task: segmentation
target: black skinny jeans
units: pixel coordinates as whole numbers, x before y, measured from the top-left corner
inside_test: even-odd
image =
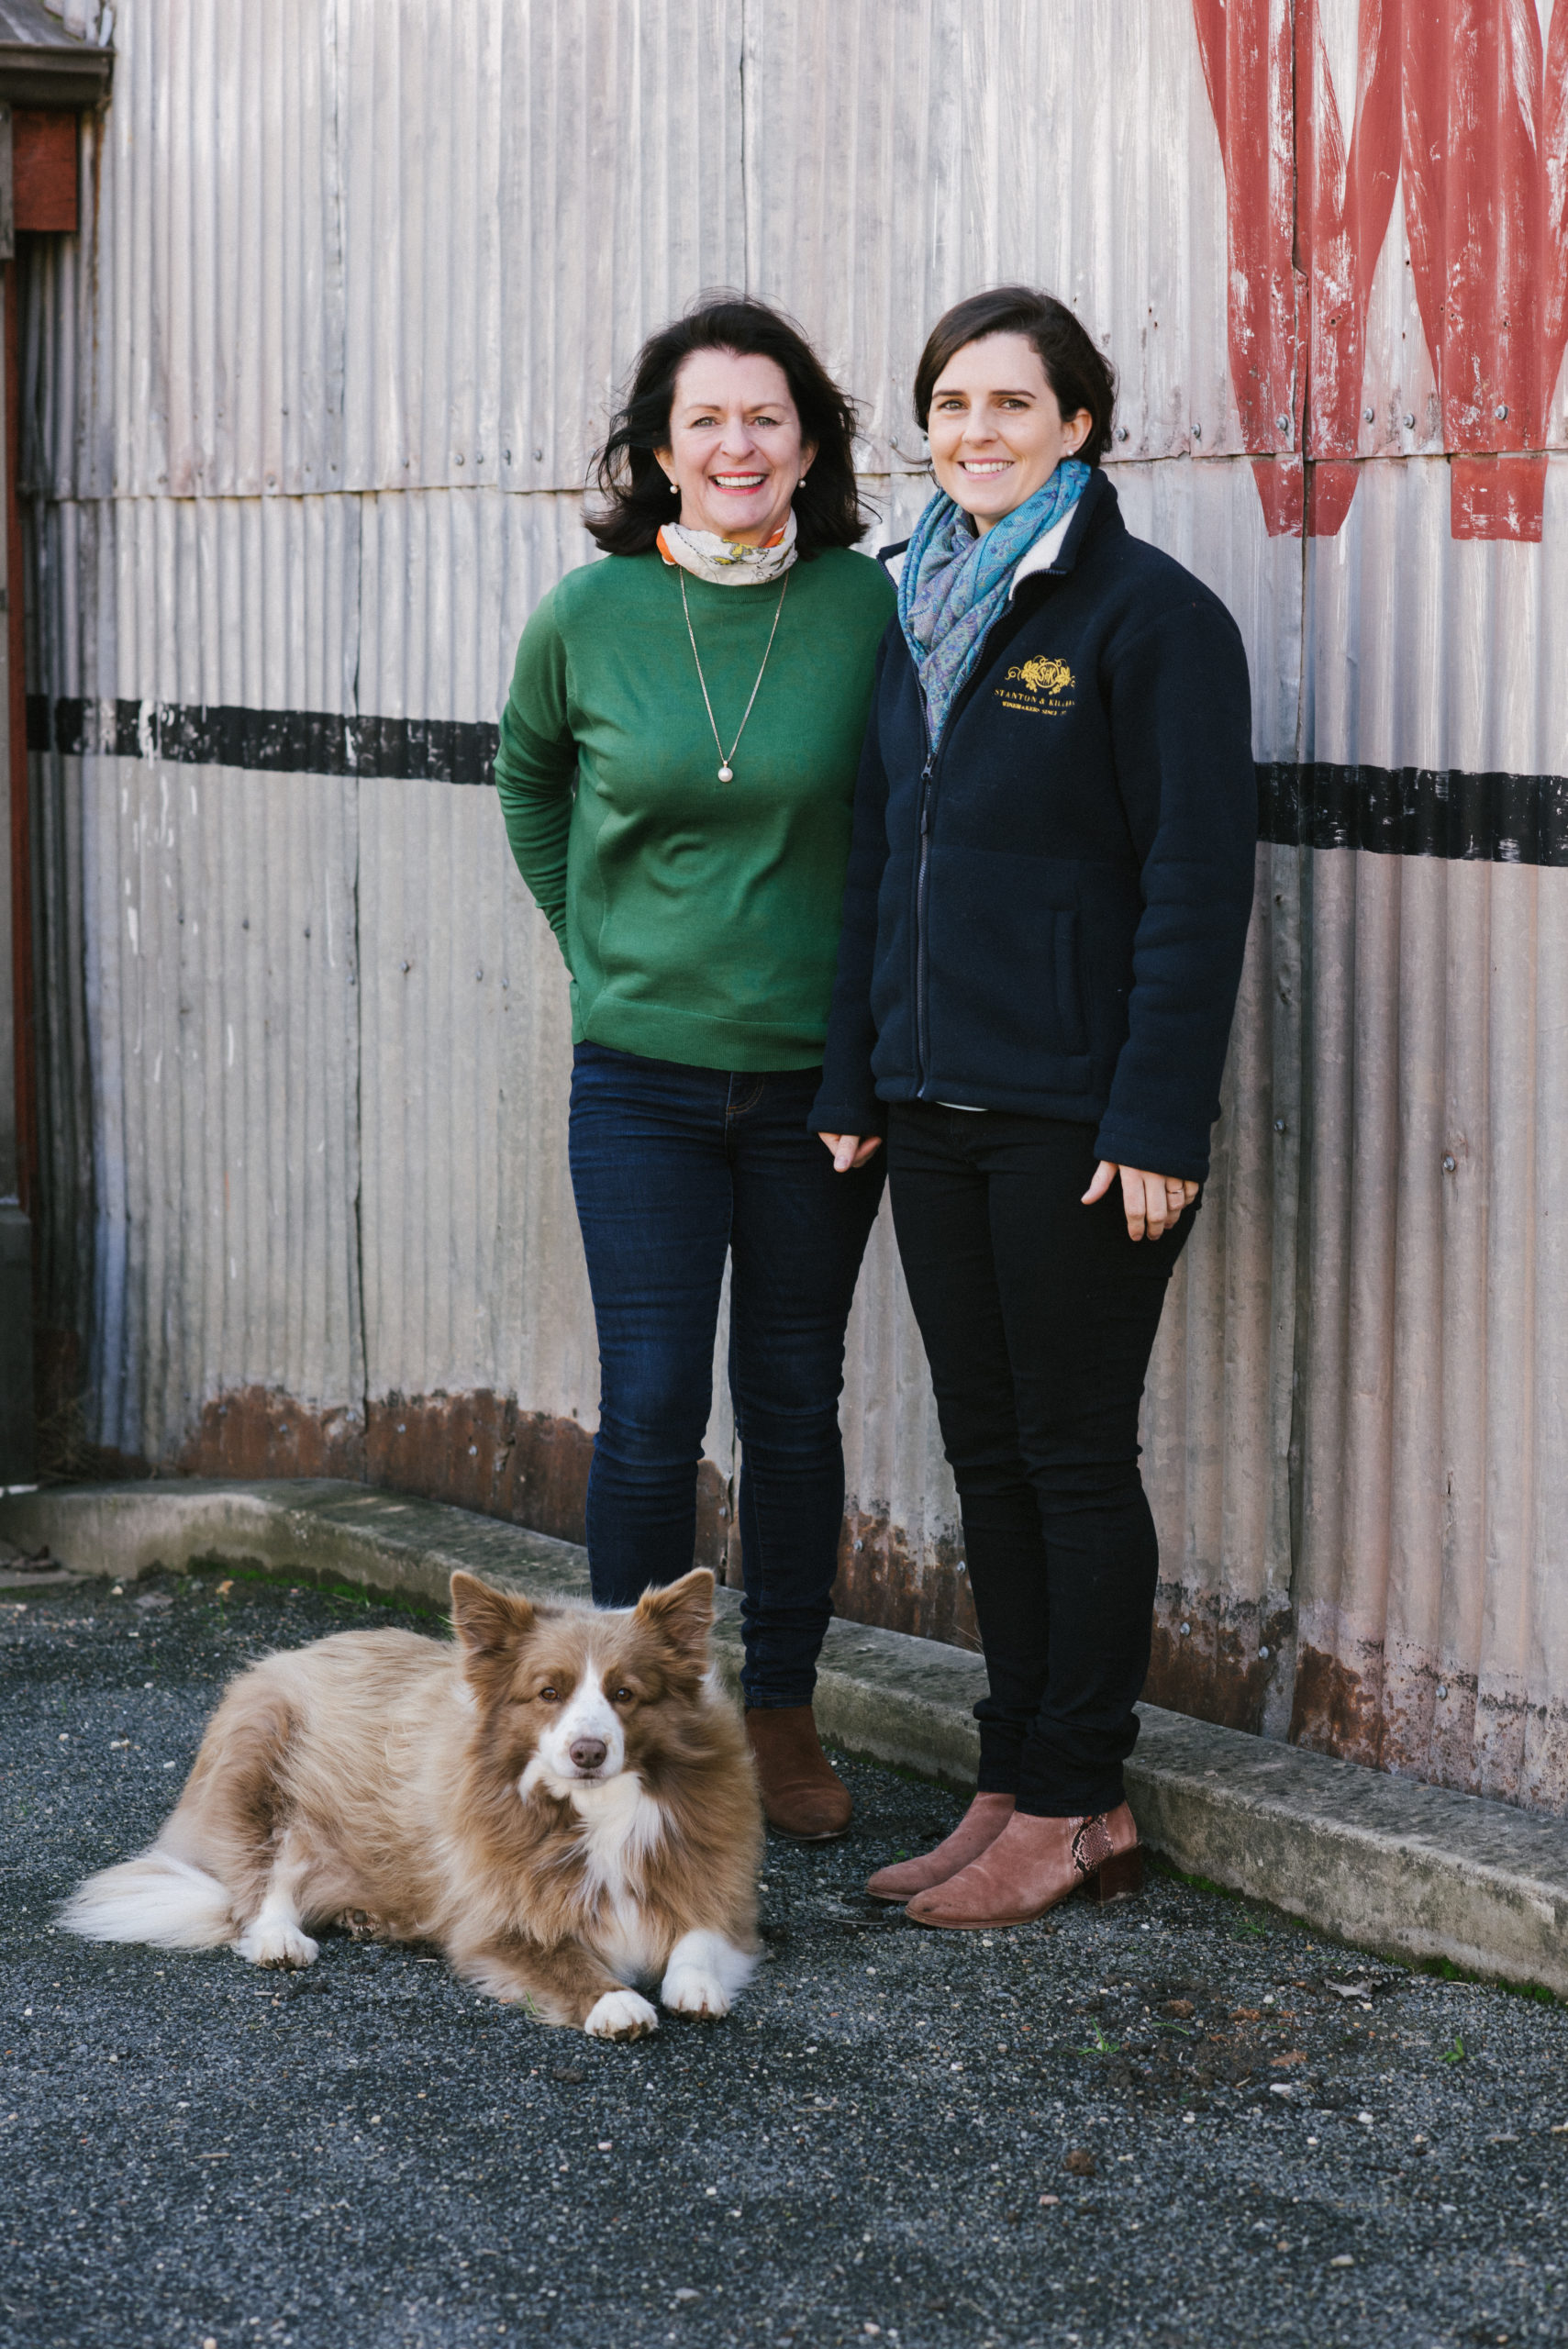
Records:
[[[1079,1204],[1096,1166],[1095,1127],[1014,1114],[894,1104],[887,1143],[893,1213],[903,1265],[933,1376],[944,1444],[959,1489],[969,1571],[991,1687],[975,1712],[981,1725],[980,1789],[1016,1792],[1020,1811],[1044,1817],[1104,1813],[1123,1800],[1122,1765],[1138,1737],[1134,1707],[1147,1673],[1158,1563],[1156,1533],[1137,1466],[1139,1403],[1170,1275],[1194,1219],[1191,1208],[1156,1241],[1129,1239],[1118,1181],[1093,1208]]]

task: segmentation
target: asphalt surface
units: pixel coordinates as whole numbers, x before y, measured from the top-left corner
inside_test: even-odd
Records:
[[[845,1763],[858,1805],[852,1838],[817,1850],[769,1842],[763,1912],[770,1962],[728,2022],[666,2022],[653,2042],[605,2046],[474,1998],[428,1954],[325,1940],[316,1968],[283,1978],[210,1954],[88,1946],[51,1927],[53,1908],[78,1876],[147,1842],[172,1800],[219,1687],[244,1660],[354,1623],[410,1620],[407,1614],[251,1581],[191,1577],[108,1591],[103,1584],[0,1590],[0,1790],[9,1883],[0,1922],[0,2344],[117,2349],[346,2349],[540,2340],[585,2348],[890,2342],[899,2349],[1107,2343],[1455,2344],[1567,2341],[1568,2015],[1532,1998],[1371,1963],[1240,1902],[1163,1878],[1140,1901],[1099,1913],[1079,1903],[1034,1927],[981,1939],[923,1932],[860,1898],[868,1870],[944,1832],[959,1803],[891,1772]]]

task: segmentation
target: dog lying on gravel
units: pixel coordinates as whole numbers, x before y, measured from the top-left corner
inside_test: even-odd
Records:
[[[740,1719],[707,1674],[714,1576],[699,1569],[621,1612],[533,1605],[458,1572],[450,1584],[455,1645],[397,1630],[350,1631],[267,1658],[234,1679],[213,1718],[176,1809],[147,1853],[87,1879],[66,1906],[61,1921],[87,1938],[185,1949],[226,1944],[258,1966],[307,1967],[318,1954],[308,1926],[339,1920],[383,1940],[437,1943],[461,1977],[500,1999],[526,2004],[543,2020],[622,2041],[654,2031],[658,2013],[633,1985],[656,1983],[666,2009],[700,2017],[723,2015],[757,1965],[756,1898],[762,1819]]]

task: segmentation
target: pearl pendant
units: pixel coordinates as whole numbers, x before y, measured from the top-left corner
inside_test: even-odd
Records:
[[[733,778],[733,769],[726,763],[721,765],[717,771],[717,779],[722,783],[729,783]]]

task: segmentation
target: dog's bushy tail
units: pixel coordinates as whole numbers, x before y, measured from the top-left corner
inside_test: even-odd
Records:
[[[144,1943],[169,1949],[195,1949],[220,1945],[232,1940],[237,1928],[228,1894],[215,1876],[156,1846],[135,1858],[95,1874],[78,1887],[61,1911],[60,1922],[68,1930],[95,1941]]]

